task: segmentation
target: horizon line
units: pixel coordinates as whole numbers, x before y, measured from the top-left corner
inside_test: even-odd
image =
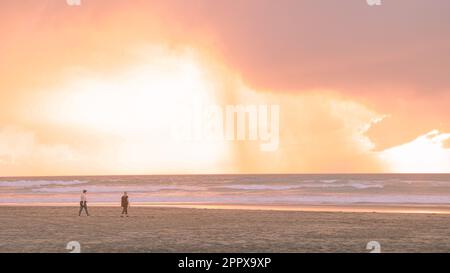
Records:
[[[450,173],[426,173],[428,172],[418,173],[389,172],[369,173],[360,172],[338,173],[320,173],[312,172],[310,173],[307,172],[303,173],[196,173],[198,174],[190,173],[185,173],[173,174],[167,173],[145,174],[98,174],[94,175],[84,174],[76,175],[78,174],[60,175],[28,175],[8,176],[4,176],[0,175],[0,179],[9,178],[39,178],[62,177],[95,177],[118,176],[128,177],[135,176],[214,176],[239,175],[246,176],[281,175],[450,175]]]

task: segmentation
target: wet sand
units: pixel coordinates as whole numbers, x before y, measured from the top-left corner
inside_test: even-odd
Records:
[[[266,210],[204,209],[182,208],[132,207],[128,218],[120,218],[120,207],[90,207],[91,217],[78,217],[78,207],[13,207],[1,206],[0,211],[0,252],[68,252],[65,247],[69,241],[78,241],[81,246],[81,252],[368,252],[365,245],[370,241],[378,241],[381,245],[381,252],[450,252],[450,215],[445,214],[340,212],[313,212]]]

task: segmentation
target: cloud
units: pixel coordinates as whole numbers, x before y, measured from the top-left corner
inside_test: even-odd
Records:
[[[450,138],[446,139],[448,140],[443,141],[443,147],[446,149],[450,149]]]
[[[60,65],[88,63],[93,66],[99,66],[109,59],[109,63],[121,60],[120,53],[128,44],[145,43],[163,39],[175,43],[195,43],[199,46],[207,46],[218,52],[226,63],[241,74],[247,85],[256,89],[280,91],[285,90],[298,91],[318,88],[331,89],[354,93],[381,92],[387,95],[394,89],[413,90],[430,93],[449,91],[450,83],[447,73],[450,68],[450,56],[446,53],[450,43],[450,19],[446,13],[450,6],[449,1],[439,0],[431,2],[416,0],[406,0],[390,1],[377,8],[369,7],[364,0],[344,1],[251,0],[245,1],[208,0],[128,1],[110,0],[107,4],[102,2],[90,2],[75,10],[61,1],[45,1],[16,5],[1,3],[6,26],[0,32],[3,37],[8,37],[12,29],[17,33],[4,41],[6,57],[12,53],[21,53],[23,57],[44,58],[56,52],[61,56],[46,63],[47,68],[53,66],[56,71]],[[27,15],[26,19],[15,17],[19,9]],[[122,62],[130,56],[122,55]],[[109,54],[114,54],[114,58],[106,58]]]
[[[209,38],[225,63],[241,76],[246,85],[256,90],[265,90],[276,93],[304,93],[313,90],[333,90],[374,110],[391,117],[375,125],[367,133],[378,151],[406,143],[433,129],[450,130],[450,125],[444,117],[449,116],[450,112],[445,102],[450,100],[450,79],[447,74],[450,69],[450,56],[447,51],[450,46],[450,20],[445,11],[450,9],[450,3],[444,0],[431,2],[402,0],[386,2],[378,8],[369,7],[364,1],[307,1],[285,0],[279,1],[252,0],[243,2],[223,1],[197,1],[193,4],[181,1],[166,1],[157,8],[170,25],[176,25],[186,33],[197,34],[207,31]]]
[[[6,130],[2,135],[0,162],[18,167],[10,162],[40,161],[59,162],[73,153],[91,156],[91,161],[82,164],[92,164],[103,170],[114,163],[100,159],[114,158],[114,153],[108,150],[102,138],[108,138],[110,145],[121,141],[110,135],[93,136],[70,127],[36,122],[32,110],[26,118],[17,113],[36,104],[31,98],[45,98],[59,92],[66,82],[68,74],[82,72],[104,80],[139,61],[132,49],[151,44],[163,44],[175,50],[186,45],[196,48],[214,63],[233,73],[226,73],[212,85],[219,89],[224,103],[239,103],[243,96],[234,90],[248,89],[258,101],[280,102],[284,125],[280,153],[258,157],[251,156],[252,147],[236,145],[234,158],[228,162],[229,170],[252,171],[268,170],[299,171],[375,171],[384,169],[375,154],[415,140],[419,136],[434,129],[450,131],[448,103],[450,99],[450,57],[448,53],[450,32],[449,2],[445,0],[428,1],[410,0],[387,1],[380,7],[369,7],[364,0],[344,1],[251,0],[245,1],[210,0],[124,1],[88,1],[75,9],[60,1],[0,2],[0,14],[2,18],[0,52],[0,124],[13,123],[30,125],[30,131]],[[67,169],[80,170],[66,163]],[[95,151],[86,151],[87,147],[96,147]],[[235,76],[243,82],[236,85]],[[130,151],[139,150],[131,144]]]
[[[57,171],[60,167],[68,162],[73,161],[76,156],[74,152],[69,146],[62,144],[47,144],[39,142],[34,132],[27,130],[11,126],[0,128],[0,176],[13,175],[19,173],[25,174],[38,172],[44,169],[52,168]]]
[[[249,89],[244,90],[236,89],[242,96],[235,100],[244,103],[249,102],[259,104],[277,104],[280,108],[280,145],[277,151],[269,153],[259,152],[256,144],[245,142],[231,144],[234,152],[232,158],[236,172],[251,173],[275,173],[279,172],[290,173],[299,172],[303,173],[344,172],[381,172],[387,169],[374,151],[372,153],[373,144],[364,132],[384,116],[357,102],[342,97],[335,93],[324,90],[293,95],[288,93],[282,94],[265,93]]]
[[[183,55],[172,55],[169,48],[155,54],[147,50],[142,64],[130,67],[123,67],[124,71],[111,75],[107,78],[99,78],[94,74],[75,75],[50,96],[33,99],[33,106],[25,109],[21,116],[35,118],[33,129],[38,131],[38,135],[43,135],[52,146],[45,145],[31,132],[16,130],[4,131],[4,147],[21,147],[22,150],[13,149],[4,154],[16,156],[16,162],[31,164],[34,168],[27,172],[39,171],[45,174],[53,172],[98,174],[107,173],[121,174],[182,172],[187,173],[219,172],[226,173],[363,172],[376,172],[384,170],[383,164],[371,150],[373,145],[365,134],[369,128],[383,117],[364,105],[341,96],[334,91],[320,90],[300,94],[265,92],[252,89],[245,85],[233,71],[223,71],[213,76],[192,71],[201,76],[196,81],[186,72],[191,71],[191,59]],[[180,106],[188,102],[193,93],[185,90],[196,91],[199,98],[206,98],[205,103],[213,103],[223,107],[227,105],[280,105],[280,148],[273,152],[262,152],[259,147],[260,142],[238,141],[222,144],[199,142],[178,143],[168,136],[169,117],[180,117]],[[76,159],[63,164],[64,152],[58,158],[57,147],[68,147]],[[216,67],[200,66],[197,71],[216,71]],[[47,124],[43,129],[35,125],[41,123]],[[53,169],[41,167],[47,162]],[[12,139],[27,139],[15,143]]]
[[[172,25],[176,25],[189,33],[201,32],[207,29],[216,39],[216,44],[222,52],[226,61],[240,71],[247,84],[253,87],[276,90],[300,90],[318,87],[361,92],[368,90],[373,92],[388,91],[394,87],[405,87],[417,89],[447,90],[450,85],[450,81],[446,74],[450,67],[450,57],[446,54],[449,44],[450,20],[444,11],[450,8],[448,1],[425,2],[417,0],[401,0],[384,3],[380,8],[371,8],[363,1],[307,1],[285,0],[275,2],[264,0],[252,0],[243,2],[221,1],[166,1],[157,4],[159,13]]]
[[[441,133],[437,130],[434,130],[418,137],[412,141],[386,150],[380,154],[380,158],[388,163],[392,172],[413,173],[446,173],[450,172],[450,149],[446,148],[445,143],[450,139],[450,134]]]

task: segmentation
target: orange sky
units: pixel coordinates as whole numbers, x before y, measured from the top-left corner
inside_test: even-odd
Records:
[[[81,6],[68,6],[64,0],[18,1],[0,2],[0,176],[39,175],[191,173],[277,173],[398,172],[450,172],[450,111],[448,105],[450,101],[450,2],[443,0],[426,1],[412,0],[383,1],[381,6],[369,7],[364,0],[339,1],[257,0],[236,1],[178,0],[150,1],[128,0],[82,0]],[[207,105],[280,105],[280,136],[278,149],[271,152],[259,151],[257,143],[248,141],[216,142],[194,141],[176,141],[170,137],[170,123],[183,120],[184,108],[195,100]]]

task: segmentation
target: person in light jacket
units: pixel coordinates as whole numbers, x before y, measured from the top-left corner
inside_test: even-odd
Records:
[[[81,199],[80,202],[80,206],[79,215],[80,217],[83,210],[84,209],[87,216],[89,216],[87,205],[87,190],[83,190],[83,191],[80,198]]]

